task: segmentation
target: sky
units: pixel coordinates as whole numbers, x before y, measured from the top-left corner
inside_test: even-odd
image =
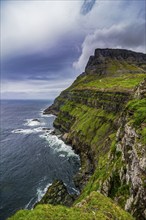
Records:
[[[1,92],[2,99],[54,99],[63,90],[73,83],[76,77],[83,72],[90,55],[93,55],[96,48],[121,48],[128,49],[140,52],[146,52],[146,5],[145,0],[0,0],[1,4]]]

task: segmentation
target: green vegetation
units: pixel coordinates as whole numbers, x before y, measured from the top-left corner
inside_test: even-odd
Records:
[[[108,70],[111,75],[120,74],[118,75],[125,73],[132,73],[130,72],[135,73],[133,72],[137,73],[141,73],[144,72],[143,69],[133,64],[131,64],[125,61],[120,61],[120,62],[117,60],[109,60],[108,62],[108,66],[107,68]]]
[[[115,119],[115,114],[111,113],[106,114],[108,113],[107,112],[101,109],[92,108],[82,104],[75,104],[74,102],[68,101],[61,108],[61,112],[58,117],[59,120],[69,114],[75,119],[70,129],[72,135],[72,133],[78,135],[81,133],[81,141],[82,141],[87,144],[90,144],[91,146],[96,145],[102,140],[106,138],[111,132],[113,128],[113,122]]]
[[[26,210],[22,210],[17,212],[14,216],[8,219],[11,220],[61,220],[109,220],[113,219],[124,220],[134,220],[134,218],[119,207],[110,199],[97,192],[92,192],[91,194],[78,204],[72,208],[68,208],[64,206],[41,205],[38,205],[35,209],[30,211]]]
[[[141,136],[141,139],[142,143],[146,144],[146,100],[145,98],[143,99],[135,99],[128,102],[127,106],[130,116],[129,116],[131,120],[130,119],[130,123],[132,123],[135,127],[137,131]]]
[[[113,141],[111,143],[110,151],[104,155],[100,155],[98,162],[98,164],[94,173],[89,180],[87,184],[83,190],[80,196],[75,203],[76,204],[77,203],[88,196],[91,192],[96,191],[102,191],[102,192],[107,194],[110,198],[118,200],[118,204],[123,208],[124,208],[125,203],[128,198],[130,193],[129,190],[129,185],[125,184],[121,184],[120,178],[119,176],[119,172],[122,166],[124,169],[124,164],[123,164],[121,156],[121,152],[116,152],[116,148],[115,133],[114,133],[109,136]],[[109,189],[107,193],[104,190],[103,183],[107,183],[109,185]]]
[[[146,77],[145,75],[145,71],[143,67],[144,66],[139,67],[133,64],[131,64],[127,63],[129,62],[116,60],[108,59],[105,64],[101,64],[101,65],[95,74],[90,71],[89,73],[79,77],[77,79],[72,85],[72,86],[67,89],[72,90],[77,89],[81,90],[86,88],[94,90],[103,91],[130,91],[136,86]],[[101,69],[103,69],[104,74],[100,74]]]
[[[129,101],[127,105],[128,109],[133,116],[133,123],[136,127],[137,126],[141,125],[141,123],[146,123],[146,99],[136,99]]]
[[[142,141],[145,145],[146,143],[146,127],[144,128],[143,128],[141,132],[142,136]]]
[[[88,76],[84,76],[84,77],[81,81],[74,89],[83,89],[85,88],[104,91],[130,91],[136,86],[145,78],[145,74],[134,74],[136,75],[130,74],[123,74],[120,76],[113,76],[103,77],[99,77],[96,79],[95,80],[95,75]],[[88,78],[88,82],[87,80]]]

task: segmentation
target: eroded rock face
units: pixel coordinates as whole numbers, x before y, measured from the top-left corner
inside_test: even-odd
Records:
[[[141,82],[139,86],[136,87],[135,91],[134,98],[140,98],[138,99],[145,98],[146,98],[146,78],[145,80]]]
[[[130,186],[130,196],[125,205],[125,210],[129,211],[138,219],[146,219],[146,211],[145,207],[146,201],[146,190],[144,186],[144,178],[146,178],[146,150],[142,144],[138,143],[137,138],[138,140],[138,135],[133,127],[131,127],[127,122],[124,127],[123,136],[121,140],[118,144],[118,148],[122,153],[122,158],[124,162],[126,165],[126,173],[124,174],[126,179],[126,183],[131,185]],[[120,132],[117,136],[117,138],[119,138]],[[141,151],[139,155],[139,150]]]
[[[35,206],[39,204],[47,204],[60,205],[71,206],[73,203],[76,197],[75,195],[70,195],[67,190],[66,186],[64,185],[62,181],[57,180],[55,181],[54,181],[52,185],[49,187],[47,191],[43,197]]]
[[[97,72],[97,67],[98,65],[99,73],[101,74],[105,74],[107,73],[106,68],[108,63],[108,59],[116,60],[125,61],[129,63],[135,63],[138,65],[140,65],[142,63],[146,63],[146,54],[133,52],[133,51],[121,49],[110,49],[106,48],[108,49],[96,49],[94,55],[95,56],[90,56],[90,57],[85,69],[87,73],[88,72],[92,70],[96,70],[94,71]]]
[[[143,129],[143,121],[136,130],[131,120],[134,116],[133,117],[134,112],[129,112],[127,108],[122,114],[118,121],[120,126],[116,134],[116,151],[113,155],[109,155],[111,163],[117,153],[121,152],[122,162],[121,169],[112,170],[111,174],[102,184],[101,182],[101,187],[100,192],[107,196],[111,196],[110,192],[115,186],[112,181],[116,178],[112,175],[116,172],[118,177],[117,181],[119,181],[119,186],[125,185],[129,186],[128,198],[125,203],[125,210],[130,212],[138,220],[142,220],[146,219],[146,145],[141,140],[141,134],[137,132],[139,129]],[[134,98],[145,99],[145,94],[146,80],[144,80],[135,90]],[[117,198],[113,196],[113,200],[117,201]]]

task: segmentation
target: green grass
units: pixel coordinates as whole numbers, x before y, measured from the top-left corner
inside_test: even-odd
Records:
[[[133,124],[136,126],[140,126],[141,123],[146,123],[146,99],[135,99],[133,100],[128,102],[127,107],[130,112],[131,110],[131,114],[133,115]]]
[[[106,65],[106,68],[103,64],[103,71],[105,68],[105,73],[102,74],[101,75],[97,65],[97,69],[96,73],[92,73],[92,71],[85,75],[78,77],[72,85],[72,86],[68,88],[68,90],[81,89],[90,89],[99,90],[104,91],[102,90],[113,91],[130,91],[136,86],[145,78],[146,78],[145,70],[143,66],[139,67],[133,64],[129,64],[129,63],[125,61],[121,61],[109,59]],[[101,65],[100,70],[102,67]]]
[[[133,124],[137,131],[140,136],[141,134],[141,140],[143,144],[146,144],[146,98],[142,99],[135,99],[128,102],[127,107],[128,110],[130,114],[129,118],[130,122],[131,123]]]
[[[143,128],[141,132],[142,136],[142,141],[146,146],[146,128]]]
[[[67,101],[65,105],[61,107],[61,111],[59,116],[57,120],[59,120],[63,117],[65,117],[64,115],[69,113],[71,116],[75,118],[74,123],[73,123],[71,128],[70,129],[70,133],[78,134],[81,133],[82,135],[81,140],[91,145],[98,145],[98,142],[105,138],[109,133],[112,129],[112,125],[115,118],[115,114],[111,113],[108,113],[102,109],[98,109],[89,107],[85,105],[79,104],[75,104],[74,102],[68,101]],[[62,121],[64,120],[63,118]]]
[[[114,219],[123,220],[133,220],[134,218],[128,213],[123,210],[118,206],[110,199],[104,196],[97,192],[92,192],[91,194],[78,204],[77,203],[75,207],[68,208],[64,206],[43,205],[39,205],[33,210],[24,210],[18,211],[15,215],[8,219],[11,220],[110,220]]]
[[[83,190],[80,196],[75,202],[75,204],[79,202],[88,196],[91,192],[96,191],[100,191],[104,192],[103,187],[103,183],[108,182],[109,182],[110,179],[110,183],[111,189],[109,186],[107,194],[110,198],[115,199],[116,197],[116,200],[121,207],[124,208],[126,200],[129,198],[130,193],[129,189],[129,185],[126,184],[126,182],[121,184],[119,174],[122,167],[124,168],[124,166],[121,155],[121,152],[116,152],[116,147],[117,147],[115,138],[116,134],[117,133],[112,133],[112,134],[108,136],[108,140],[111,139],[110,143],[111,143],[109,151],[103,155],[101,151],[98,160],[98,165],[97,165],[93,175],[90,178],[87,184]]]
[[[119,74],[119,75],[126,72],[126,73],[131,72],[136,73],[143,72],[143,69],[138,67],[137,66],[133,64],[129,64],[128,62],[124,61],[118,62],[120,61],[114,60],[110,60],[108,64],[108,67],[107,68],[109,72],[113,75],[114,74]]]
[[[116,76],[104,77],[96,79],[94,75],[86,78],[89,78],[88,81],[82,79],[82,82],[78,83],[80,84],[73,88],[76,89],[85,89],[85,88],[104,91],[104,90],[109,91],[129,91],[131,90],[141,82],[146,76],[146,74],[123,74],[120,76]]]

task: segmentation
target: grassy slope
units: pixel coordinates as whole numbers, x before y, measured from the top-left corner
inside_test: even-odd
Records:
[[[144,144],[146,145],[146,98],[144,98],[140,100],[138,99],[134,99],[128,102],[127,107],[127,109],[131,112],[129,113],[133,116],[129,117],[129,123],[133,125],[135,127],[138,134],[141,135],[141,139],[140,141]]]
[[[85,105],[80,104],[76,104],[72,102],[68,101],[61,109],[61,110],[64,114],[65,112],[76,118],[75,122],[74,123],[71,128],[71,134],[73,133],[74,135],[80,132],[82,133],[81,141],[82,141],[87,144],[93,145],[97,145],[97,142],[102,141],[106,134],[110,133],[112,123],[115,117],[115,115],[111,113],[108,114],[104,111],[105,110],[92,108]],[[72,107],[73,105],[73,109]]]
[[[132,91],[133,88],[137,85],[146,77],[144,69],[132,64],[129,64],[124,61],[119,62],[119,61],[108,60],[108,63],[106,69],[106,73],[104,74],[99,76],[98,74],[93,74],[85,75],[76,80],[70,88],[71,89],[77,89],[81,90],[86,88],[94,90],[103,91]]]
[[[93,192],[84,200],[82,202],[71,208],[68,208],[64,206],[41,205],[38,205],[35,209],[30,211],[26,210],[22,210],[18,212],[12,217],[9,219],[14,220],[46,220],[44,219],[53,220],[99,220],[108,220],[112,219],[127,220],[131,220],[134,218],[131,215],[127,213],[120,208],[110,199],[97,192]]]

